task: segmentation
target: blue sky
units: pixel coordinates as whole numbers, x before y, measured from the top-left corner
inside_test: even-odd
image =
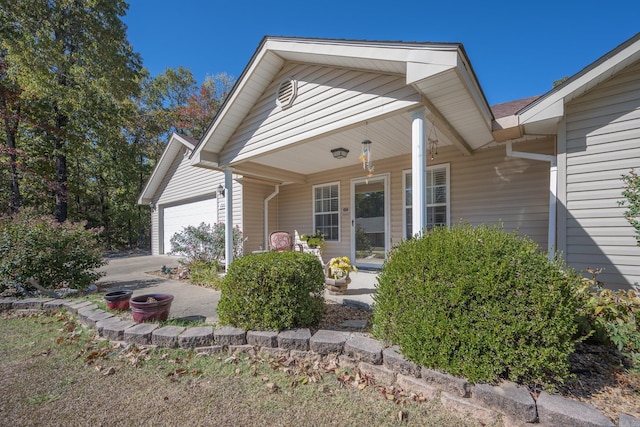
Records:
[[[311,2],[266,1],[162,0],[129,0],[130,6],[124,21],[128,27],[128,37],[135,50],[142,55],[144,65],[154,76],[168,67],[184,66],[189,68],[200,82],[207,75],[225,72],[238,78],[265,35],[374,40],[433,42],[459,42],[463,44],[490,105],[541,94],[551,89],[553,81],[572,75],[640,31],[640,0],[571,0],[495,1],[441,0],[437,2],[425,0],[368,1],[330,0]]]

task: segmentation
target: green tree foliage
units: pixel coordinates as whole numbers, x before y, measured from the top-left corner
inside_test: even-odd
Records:
[[[373,315],[374,334],[380,338],[400,345],[403,354],[417,364],[463,376],[474,382],[492,382],[503,379],[550,388],[568,377],[568,356],[573,350],[576,338],[579,301],[577,295],[581,282],[579,275],[566,268],[559,259],[549,261],[546,254],[540,252],[536,243],[496,227],[460,225],[451,228],[439,227],[423,237],[405,241],[392,251],[380,274]]]
[[[640,246],[640,177],[633,169],[627,174],[621,176],[624,183],[624,189],[622,193],[626,200],[620,201],[617,203],[621,206],[626,206],[627,209],[624,214],[626,218],[633,227],[635,229],[637,245]]]
[[[19,207],[33,207],[43,214],[55,213],[59,220],[86,221],[89,227],[102,227],[101,241],[106,248],[145,246],[149,244],[150,220],[148,207],[137,206],[137,199],[162,153],[171,132],[180,132],[197,138],[203,133],[231,87],[231,78],[224,74],[208,77],[200,88],[190,70],[184,67],[169,69],[154,78],[141,67],[141,61],[126,39],[126,29],[121,19],[128,6],[123,0],[106,1],[84,0],[0,0],[0,214],[15,213]]]
[[[31,112],[32,132],[41,134],[46,147],[43,155],[55,162],[55,175],[53,191],[55,199],[55,215],[59,222],[66,220],[68,213],[69,162],[75,161],[78,154],[90,149],[97,139],[108,138],[109,131],[121,115],[121,104],[138,90],[138,75],[141,65],[139,56],[134,53],[126,38],[126,29],[121,19],[128,5],[122,0],[104,1],[76,0],[21,0],[20,2],[4,1],[0,10],[0,48],[5,54],[7,73],[20,89],[20,97],[32,104]]]

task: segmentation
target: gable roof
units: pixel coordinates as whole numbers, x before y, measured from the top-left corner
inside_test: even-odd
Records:
[[[457,116],[458,120],[474,121],[467,129],[460,129],[462,145],[468,144],[466,151],[479,147],[492,140],[491,131],[492,113],[463,48],[460,43],[423,43],[389,42],[279,37],[265,37],[260,44],[191,157],[192,164],[206,167],[217,168],[234,162],[232,158],[220,159],[220,153],[253,106],[285,64],[289,62],[312,64],[405,76],[406,85],[412,85],[425,99],[430,110],[440,109],[443,117]],[[460,106],[452,107],[443,100],[455,98],[444,91],[443,87],[457,95],[468,107],[469,111],[461,111]],[[451,128],[457,131],[455,123],[451,123]]]
[[[597,85],[611,77],[626,67],[640,60],[640,33],[637,34],[601,57],[568,79],[516,113],[519,118],[519,124],[525,127],[525,133],[555,133],[557,122],[563,117],[565,104],[582,95]]]
[[[190,136],[173,133],[153,171],[138,199],[138,205],[146,205],[152,202],[157,191],[161,183],[171,166],[181,148],[185,147],[191,151],[196,147],[198,141]]]

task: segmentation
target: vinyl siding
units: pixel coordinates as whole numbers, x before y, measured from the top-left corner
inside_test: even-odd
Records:
[[[625,208],[618,205],[618,201],[622,201],[623,181],[619,178],[633,168],[640,168],[640,64],[636,64],[567,105],[566,122],[566,258],[569,264],[580,271],[589,268],[605,268],[604,272],[597,277],[607,286],[613,288],[623,288],[640,281],[640,251],[634,238],[634,230],[624,217]]]
[[[156,207],[152,214],[152,236],[151,240],[152,254],[156,255],[163,252],[162,243],[163,239],[162,232],[163,227],[161,214],[164,207],[178,205],[182,203],[216,197],[216,191],[219,184],[224,185],[224,173],[217,171],[192,166],[184,149],[179,151],[153,198]],[[242,186],[234,181],[234,224],[242,225]],[[225,222],[225,210],[219,206],[218,211],[218,217],[213,219],[213,222]]]
[[[528,235],[546,251],[547,245],[549,187],[549,165],[545,162],[511,158],[507,158],[504,147],[479,151],[471,156],[463,156],[453,148],[440,149],[436,158],[430,164],[450,163],[451,220],[453,224],[463,221],[476,225],[483,223],[497,224],[501,221],[507,231],[518,230],[521,235]],[[339,242],[327,242],[324,259],[350,254],[351,230],[350,224],[351,218],[351,179],[364,177],[362,168],[356,165],[307,176],[307,184],[295,184],[283,186],[277,198],[277,223],[269,230],[280,229],[293,233],[295,229],[302,233],[312,233],[312,186],[340,182],[340,218],[341,234]],[[374,160],[376,172],[389,174],[391,246],[399,243],[403,237],[403,170],[411,169],[411,155],[404,155],[382,160]],[[554,149],[551,140],[516,145],[518,150],[552,155]]]
[[[276,186],[246,179],[243,182],[244,229],[245,237],[249,238],[245,242],[244,247],[245,253],[266,249],[264,245],[264,200],[275,191]],[[269,231],[275,231],[278,217],[278,203],[277,196],[269,202],[269,218],[270,222]]]
[[[304,64],[291,64],[280,72],[251,110],[241,126],[236,131],[221,154],[221,161],[226,162],[243,160],[255,155],[283,147],[289,144],[316,136],[357,123],[372,117],[416,105],[419,101],[419,95],[411,86],[407,86],[403,77],[395,75],[377,74],[345,69],[340,69]],[[297,97],[290,108],[282,109],[275,102],[276,92],[281,82],[292,75],[298,82]]]

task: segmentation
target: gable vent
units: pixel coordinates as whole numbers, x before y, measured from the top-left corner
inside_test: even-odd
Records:
[[[292,78],[289,78],[281,83],[278,88],[277,93],[276,104],[283,109],[289,108],[293,103],[297,94],[297,81]]]

